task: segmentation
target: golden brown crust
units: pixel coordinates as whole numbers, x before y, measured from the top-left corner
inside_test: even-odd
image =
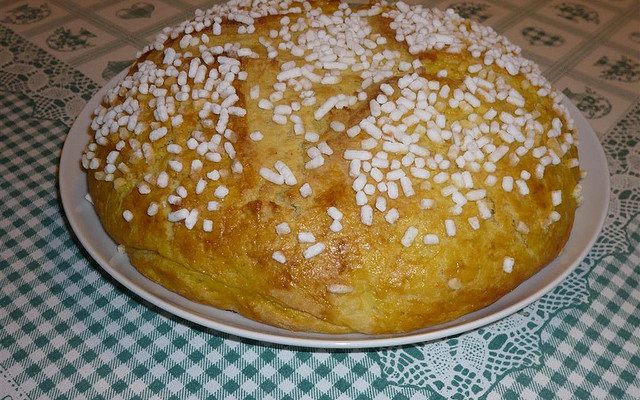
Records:
[[[343,70],[341,84],[316,87],[317,104],[297,111],[307,131],[317,132],[333,151],[318,169],[306,169],[308,142],[293,133],[292,124],[284,126],[272,122],[272,111],[258,108],[258,101],[250,98],[251,88],[258,83],[262,99],[268,96],[283,63],[296,59],[285,51],[271,61],[257,37],[279,27],[280,15],[255,19],[255,34],[236,35],[238,22],[224,22],[223,36],[212,36],[211,42],[236,42],[255,51],[260,58],[238,57],[249,78],[233,83],[239,98],[237,105],[246,109],[247,117],[229,119],[235,156],[243,165],[243,173],[232,173],[232,159],[223,156],[220,162],[205,161],[201,171],[190,171],[190,164],[203,156],[185,147],[194,130],[215,131],[202,126],[197,112],[203,101],[179,103],[177,112],[184,117],[181,126],[154,122],[153,108],[144,106],[152,96],[136,94],[141,105],[138,119],[150,125],[140,135],[120,132],[109,135],[107,143],[92,150],[95,158],[105,160],[120,142],[135,138],[152,146],[153,156],[140,158],[130,146],[121,150],[119,160],[126,163],[125,172],[115,171],[111,182],[92,172],[88,174],[89,191],[102,224],[115,241],[124,245],[134,266],[151,279],[192,300],[235,311],[250,318],[289,329],[341,333],[354,331],[367,333],[404,332],[449,320],[493,303],[554,259],[567,242],[577,205],[574,195],[580,172],[570,164],[577,155],[575,146],[570,147],[558,165],[547,165],[542,180],[533,175],[526,183],[530,194],[519,194],[517,186],[509,193],[500,186],[503,175],[519,179],[523,169],[534,175],[540,159],[527,152],[514,166],[507,156],[496,162],[497,172],[475,171],[472,179],[486,190],[485,203],[491,208],[491,218],[479,218],[479,210],[470,200],[459,215],[451,215],[452,201],[441,193],[452,182],[422,184],[414,182],[415,195],[388,201],[402,216],[392,225],[376,210],[371,227],[362,224],[361,209],[354,200],[353,177],[349,175],[349,162],[343,158],[345,150],[360,148],[364,133],[352,138],[329,127],[331,121],[342,121],[348,129],[370,115],[369,101],[379,95],[382,82],[395,86],[404,73],[395,68],[393,76],[366,88],[367,100],[339,110],[334,108],[321,120],[314,119],[314,111],[330,96],[340,93],[355,94],[361,89],[359,74]],[[463,85],[469,66],[479,63],[468,50],[455,55],[438,49],[411,55],[406,44],[396,41],[388,19],[381,14],[368,18],[371,29],[387,38],[385,49],[400,52],[400,60],[423,60],[418,75],[454,88]],[[539,114],[537,120],[548,132],[555,117],[561,119],[565,128],[569,124],[549,96],[540,96],[523,73],[513,76],[494,64],[485,68],[485,77],[501,77],[524,97],[528,114]],[[298,180],[294,186],[272,184],[260,176],[260,167],[272,168],[277,159],[285,162]],[[168,214],[181,209],[199,209],[199,220],[191,230],[182,223],[168,222]],[[308,260],[303,254],[310,244],[297,241],[296,233],[310,231],[327,250]],[[503,100],[490,104],[483,102],[474,112],[481,117],[489,108],[514,113],[518,107]],[[341,232],[331,231],[327,209],[334,206],[344,214]],[[561,139],[537,134],[533,148],[545,145],[560,154]],[[450,143],[433,143],[424,134],[419,143],[433,153],[447,154]],[[161,65],[163,51],[148,51],[139,59],[131,74],[147,59]],[[408,227],[415,227],[420,234],[408,248],[400,244]],[[189,194],[177,204],[169,204],[167,199],[181,184]],[[159,125],[168,127],[168,134],[156,141],[144,140]],[[450,121],[462,119],[464,110],[445,107],[441,110]],[[337,283],[353,289],[345,294],[334,294],[326,288]],[[213,193],[220,183],[229,188],[229,194],[220,201]],[[275,226],[286,221],[292,230],[288,235],[276,235]],[[166,189],[154,184],[162,170],[170,176]],[[425,245],[421,238],[428,233],[438,235],[439,245]],[[456,236],[448,236],[444,223],[448,218],[456,222]],[[214,169],[227,172],[217,181],[207,180],[206,173]],[[179,173],[166,166],[169,159],[178,159],[184,167]],[[435,199],[434,208],[424,211],[419,204],[422,198]],[[184,150],[177,156],[166,151],[168,143],[179,144]],[[506,256],[516,260],[511,274],[502,270]],[[314,193],[305,199],[298,189],[307,181]],[[125,89],[105,107],[109,108],[125,101]],[[551,191],[561,191],[563,203],[553,206]],[[151,202],[159,204],[158,214],[149,217],[147,210]],[[219,211],[207,211],[207,201],[219,200]],[[139,188],[148,176],[151,193],[141,194]],[[201,179],[208,181],[203,193],[195,195],[196,186]],[[277,250],[286,255],[286,263],[276,262],[272,257]],[[255,131],[261,131],[265,137],[257,143],[248,136]],[[493,187],[481,184],[492,174],[499,180]],[[202,219],[213,221],[212,232],[203,231]],[[320,3],[325,12],[336,9],[337,3]],[[477,217],[481,228],[475,231],[467,219]],[[180,36],[163,44],[179,49]],[[284,100],[299,101],[296,92],[286,92]],[[518,223],[524,223],[529,233],[518,232]],[[559,213],[559,221],[549,222],[553,211]],[[126,209],[134,216],[129,222],[122,215]],[[167,78],[163,86],[169,88],[176,78]],[[450,71],[446,78],[436,76],[443,69]],[[462,171],[453,162],[448,172]],[[389,99],[398,99],[399,88]],[[514,152],[518,143],[509,146]]]

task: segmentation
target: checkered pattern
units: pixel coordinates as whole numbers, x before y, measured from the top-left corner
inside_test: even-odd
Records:
[[[19,85],[6,86],[5,58],[0,58],[0,305],[0,399],[18,389],[12,398],[48,399],[59,398],[148,399],[252,398],[269,399],[438,399],[437,388],[396,384],[387,379],[377,352],[305,351],[229,337],[175,318],[127,291],[103,272],[75,240],[65,222],[57,196],[56,177],[59,154],[69,124],[79,107],[61,108],[43,117],[37,94]],[[509,372],[493,386],[481,392],[487,399],[553,398],[640,399],[640,291],[637,284],[640,279],[640,221],[637,189],[620,188],[616,195],[624,202],[610,219],[621,230],[619,242],[591,258],[588,275],[590,296],[588,305],[562,311],[549,320],[540,335],[541,364]],[[79,82],[80,98],[87,100],[97,87],[78,73],[4,28],[0,37],[0,51],[29,53],[30,65],[40,67],[53,80]],[[626,117],[604,138],[614,173],[633,173],[633,165],[638,165],[625,150],[638,144],[637,122],[640,112],[637,90],[632,100],[637,106],[623,110]],[[505,30],[532,9],[541,10],[546,3],[535,1],[520,7],[505,6],[513,13],[502,17],[496,23]],[[568,68],[565,73],[579,80],[583,75]],[[575,66],[579,62],[562,60],[556,66]],[[613,92],[605,81],[594,86]],[[631,9],[619,4],[618,16]],[[497,2],[487,0],[489,15]],[[52,2],[61,6],[66,0]]]
[[[593,303],[586,309],[572,309],[551,320],[541,336],[543,346],[549,353],[542,368],[527,369],[516,374],[511,379],[500,382],[495,391],[502,398],[528,398],[522,395],[528,391],[546,399],[561,398],[565,399],[582,398],[635,398],[640,391],[639,370],[640,365],[638,331],[640,325],[639,310],[638,270],[634,270],[640,263],[640,253],[637,234],[640,222],[640,216],[629,225],[636,229],[635,251],[624,258],[609,256],[600,261],[591,272],[591,288],[594,293]]]

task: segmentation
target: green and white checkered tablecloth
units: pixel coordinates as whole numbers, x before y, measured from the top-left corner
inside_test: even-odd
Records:
[[[73,120],[93,93],[133,59],[134,53],[161,28],[187,18],[203,0],[0,0],[0,251],[0,400],[97,398],[110,399],[224,398],[321,399],[561,398],[640,399],[640,3],[636,0],[598,1],[574,0],[509,0],[429,1],[433,6],[455,8],[460,14],[485,22],[508,36],[541,65],[549,79],[575,103],[594,127],[605,148],[611,174],[611,204],[605,227],[593,249],[575,272],[552,293],[518,313],[490,326],[445,340],[397,348],[366,351],[306,351],[235,338],[179,320],[129,292],[102,271],[77,242],[66,223],[57,192],[57,167],[64,138]]]

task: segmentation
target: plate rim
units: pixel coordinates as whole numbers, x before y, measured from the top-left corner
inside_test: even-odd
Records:
[[[610,185],[608,165],[602,144],[591,126],[578,109],[564,97],[564,103],[573,119],[586,127],[586,132],[579,131],[579,140],[587,139],[596,142],[597,160],[605,176],[603,195],[603,205],[596,223],[597,230],[592,233],[587,245],[582,248],[572,264],[541,288],[526,296],[522,299],[491,314],[438,330],[420,333],[410,332],[382,335],[367,335],[363,338],[344,338],[345,334],[319,334],[327,337],[319,338],[293,337],[261,332],[215,320],[194,310],[190,310],[164,299],[145,288],[140,286],[112,265],[110,261],[81,234],[82,230],[79,221],[71,207],[74,202],[71,195],[69,177],[63,173],[64,165],[75,162],[81,175],[86,176],[85,172],[81,169],[79,159],[73,159],[71,152],[73,132],[81,129],[86,131],[89,126],[83,126],[81,119],[87,114],[90,120],[94,107],[100,103],[105,92],[126,75],[128,68],[115,76],[89,99],[67,133],[58,165],[58,187],[65,216],[79,242],[104,271],[130,291],[157,307],[183,319],[222,333],[261,342],[308,349],[367,349],[414,344],[441,339],[473,330],[496,322],[520,310],[536,301],[559,285],[584,259],[601,233],[606,218],[609,202]],[[272,328],[273,326],[255,321],[242,316],[249,321]],[[153,284],[159,285],[138,272],[144,279]],[[546,266],[521,284],[535,277]],[[203,305],[220,311],[231,312],[207,305]],[[302,334],[307,333],[289,330],[293,334]],[[575,222],[570,234],[574,234]],[[199,304],[183,297],[190,303]]]

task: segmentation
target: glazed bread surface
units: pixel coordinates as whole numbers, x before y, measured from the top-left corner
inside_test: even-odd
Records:
[[[133,265],[148,278],[192,300],[239,313],[252,319],[296,331],[385,333],[406,332],[453,319],[491,304],[552,261],[567,243],[580,197],[577,138],[571,118],[535,64],[522,57],[518,48],[492,30],[447,11],[383,2],[355,7],[332,1],[236,1],[196,13],[195,19],[166,30],[143,51],[124,79],[108,92],[96,113],[90,131],[93,138],[83,156],[91,197],[104,228],[125,249]]]

